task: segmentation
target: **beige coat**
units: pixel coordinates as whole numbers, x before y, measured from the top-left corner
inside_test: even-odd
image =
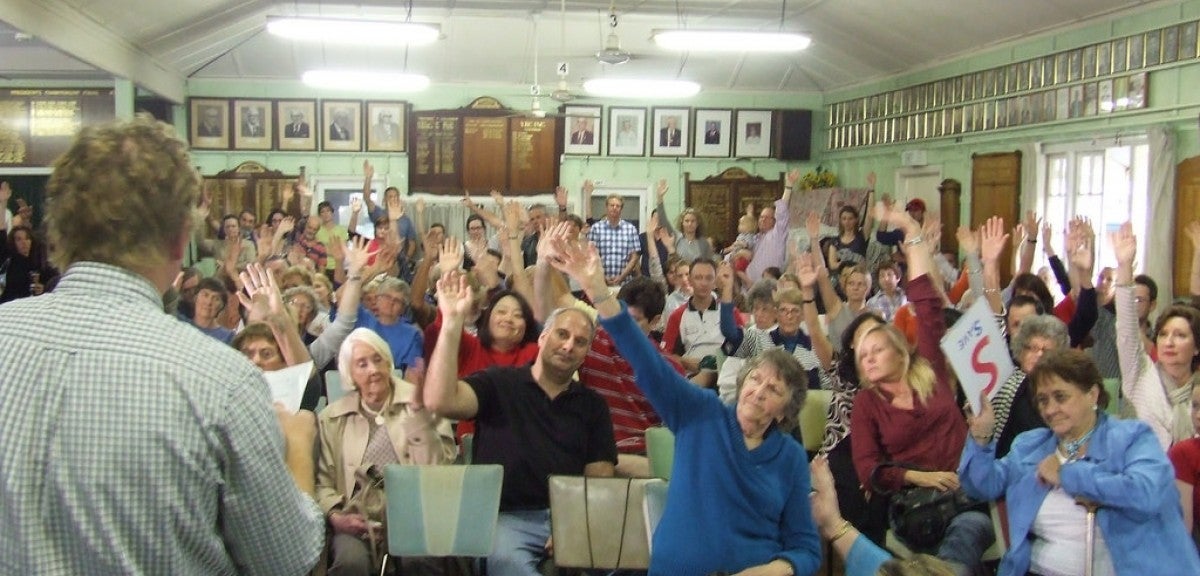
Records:
[[[316,475],[316,497],[318,505],[327,514],[345,504],[354,486],[355,473],[361,465],[369,437],[369,423],[359,411],[360,400],[358,393],[349,393],[322,411],[319,420],[320,455]],[[448,464],[454,461],[457,451],[450,422],[424,410],[412,410],[408,405],[413,389],[401,381],[391,404],[382,412],[389,437],[401,464]]]

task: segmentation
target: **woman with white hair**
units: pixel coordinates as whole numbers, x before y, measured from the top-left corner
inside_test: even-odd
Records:
[[[359,328],[350,333],[342,344],[338,356],[338,368],[347,394],[322,411],[319,421],[320,456],[317,469],[316,498],[333,528],[331,574],[368,574],[377,569],[367,539],[375,537],[374,527],[380,527],[385,520],[382,509],[373,514],[346,508],[355,495],[356,475],[373,467],[381,471],[387,464],[445,464],[454,461],[456,449],[449,422],[426,410],[422,401],[422,375],[410,383],[394,375],[394,362],[390,347],[378,334],[366,328]]]

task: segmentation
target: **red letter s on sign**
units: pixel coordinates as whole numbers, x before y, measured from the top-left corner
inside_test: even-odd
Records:
[[[997,382],[998,374],[998,368],[993,362],[981,362],[979,358],[981,351],[988,345],[989,339],[986,335],[977,343],[972,353],[971,360],[972,368],[978,373],[983,374],[987,374],[989,378],[989,382],[983,390],[985,394],[990,395]]]

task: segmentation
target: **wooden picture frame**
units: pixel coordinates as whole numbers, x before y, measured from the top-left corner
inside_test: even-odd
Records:
[[[276,100],[275,122],[277,146],[279,150],[294,151],[317,151],[318,120],[316,103],[316,99],[300,100],[285,100]]]
[[[321,100],[322,115],[321,146],[322,151],[344,151],[357,152],[362,151],[362,102],[357,100]]]
[[[690,145],[690,109],[674,107],[656,107],[652,109],[653,126],[651,134],[651,156],[659,156],[684,157],[689,155]]]
[[[608,111],[608,146],[607,155],[612,156],[631,156],[638,157],[645,156],[646,150],[646,123],[647,112],[646,108],[626,107],[619,107],[609,106]]]
[[[408,103],[404,101],[366,101],[366,134],[367,138],[366,147],[367,152],[406,152]]]
[[[771,150],[773,119],[773,110],[738,110],[736,114],[735,157],[742,158],[766,158],[771,156]],[[863,142],[860,137],[859,142]]]
[[[230,148],[230,103],[229,99],[204,98],[192,98],[188,101],[190,146],[195,149],[226,150]]]
[[[601,153],[602,132],[601,128],[602,106],[586,105],[566,105],[561,107],[561,111],[564,115],[562,124],[563,128],[562,140],[564,154],[577,155],[597,156]]]
[[[232,127],[233,144],[232,148],[236,150],[272,150],[273,146],[274,121],[275,115],[272,100],[256,99],[238,99],[233,101],[233,122]]]
[[[729,157],[732,149],[733,109],[696,109],[694,114],[693,147],[693,156],[698,157]]]

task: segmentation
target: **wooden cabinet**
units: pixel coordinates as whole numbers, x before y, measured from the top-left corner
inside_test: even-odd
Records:
[[[1020,200],[1021,160],[1022,156],[1020,150],[1009,153],[973,154],[972,161],[971,227],[976,230],[991,216],[1001,216],[1008,227],[1015,226],[1020,220],[1019,204]],[[1011,245],[1006,246],[1000,258],[1001,285],[1007,285],[1013,275],[1013,257]],[[954,233],[943,229],[943,238]],[[946,209],[944,197],[942,210]]]
[[[702,180],[691,181],[689,173],[685,173],[686,186],[685,195],[685,205],[693,208],[701,215],[706,235],[712,237],[718,250],[730,244],[737,237],[737,223],[740,216],[745,213],[748,205],[753,204],[757,210],[770,206],[779,198],[782,191],[782,173],[780,179],[769,180],[750,174],[743,169],[734,167]]]
[[[284,189],[290,187],[303,175],[286,175],[255,162],[245,162],[235,168],[204,178],[204,188],[210,194],[211,202],[210,214],[216,219],[228,214],[238,214],[245,209],[255,213],[256,222],[263,222],[270,211],[281,206]],[[298,195],[292,199],[291,206],[284,210],[293,215],[300,214]]]

